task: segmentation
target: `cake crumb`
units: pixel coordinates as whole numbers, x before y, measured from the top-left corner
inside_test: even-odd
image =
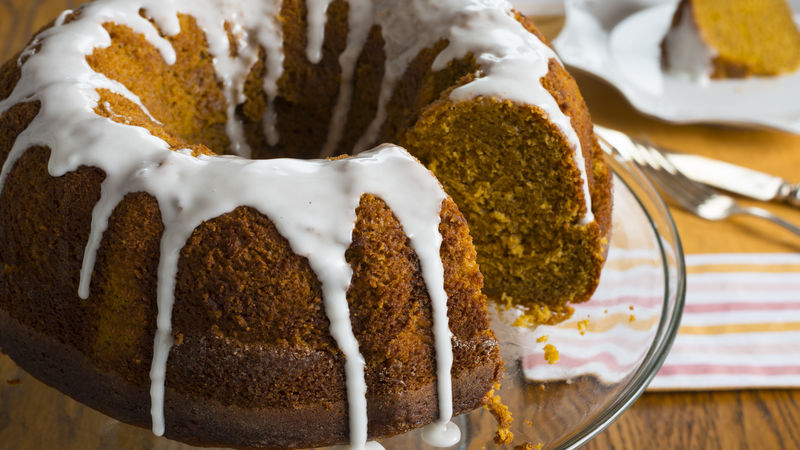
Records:
[[[503,292],[501,295],[499,305],[503,305],[506,309],[511,309],[513,301],[513,297]]]
[[[555,346],[551,344],[546,344],[544,348],[545,354],[544,352],[544,357],[548,364],[554,364],[559,361],[560,358],[559,353]]]
[[[490,217],[491,217],[502,223],[509,223],[510,219],[506,215],[499,211],[493,211],[489,213]],[[519,245],[521,241],[519,237],[517,236],[510,236],[510,238],[516,240],[517,244],[518,245]]]
[[[507,428],[501,428],[499,427],[493,439],[496,444],[503,445],[510,444],[513,440],[514,434]]]
[[[520,257],[524,255],[525,248],[522,244],[522,239],[518,236],[513,235],[509,236],[506,236],[500,239],[508,250],[511,255],[518,257]]]
[[[606,314],[608,314],[608,309],[605,309],[604,312]]]
[[[533,424],[532,420],[528,419],[527,419],[524,421],[525,425],[529,426],[533,426]]]
[[[568,315],[560,314],[555,314],[549,307],[542,305],[527,309],[511,325],[515,327],[524,327],[531,328],[543,324],[553,324],[561,321],[568,317]],[[513,300],[510,296],[504,297],[501,296],[501,299],[505,299],[509,308],[511,307],[511,303]]]
[[[543,335],[538,338],[537,338],[536,342],[539,343],[543,343],[548,341],[549,335]]]
[[[633,314],[631,314],[629,318],[629,322],[634,322],[636,320],[636,316]]]
[[[525,443],[520,445],[516,445],[513,450],[541,450],[542,448],[542,444],[540,443],[534,445],[529,442],[525,442]]]
[[[629,310],[633,311],[634,310],[634,306],[632,305],[630,305],[629,308]]]
[[[494,437],[494,442],[498,444],[510,444],[513,440],[514,435],[510,429],[513,418],[507,406],[503,404],[500,396],[494,393],[500,388],[499,383],[495,383],[493,389],[489,391],[484,399],[484,408],[488,410],[497,422],[497,431]]]
[[[580,335],[584,335],[589,323],[589,319],[585,319],[583,320],[578,322],[577,325]]]

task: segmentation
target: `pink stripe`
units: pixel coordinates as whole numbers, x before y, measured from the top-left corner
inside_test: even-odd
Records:
[[[752,375],[775,376],[795,375],[800,376],[800,366],[738,366],[697,364],[695,365],[668,365],[662,366],[657,375],[658,377],[669,376],[723,375],[735,376],[740,375]],[[634,364],[626,365],[619,365],[610,354],[604,354],[590,360],[584,359],[562,358],[555,364],[564,368],[573,369],[579,368],[589,362],[602,363],[606,366],[610,373],[627,373],[633,368]],[[540,355],[527,355],[523,361],[523,370],[530,370],[537,366],[547,365]]]
[[[611,307],[623,304],[644,307],[651,307],[658,306],[660,307],[663,302],[663,297],[641,297],[625,296],[623,297],[619,297],[604,299],[591,298],[586,305],[594,307]]]
[[[684,308],[684,313],[707,313],[737,311],[762,311],[767,312],[771,311],[800,310],[800,302],[791,302],[787,303],[775,302],[759,302],[752,301],[748,302],[737,302],[723,303],[701,304],[686,304]]]
[[[575,358],[564,355],[560,355],[559,361],[555,363],[555,366],[561,366],[567,368],[577,368],[592,363],[600,363],[606,366],[611,372],[618,373],[624,373],[631,370],[635,363],[627,364],[619,364],[611,353],[605,352],[588,358]],[[543,354],[529,354],[523,357],[522,365],[524,370],[529,370],[537,366],[548,366],[549,364],[544,359]]]
[[[742,281],[735,278],[735,272],[707,272],[699,274],[690,274],[687,280],[687,285],[694,291],[710,292],[727,291],[772,292],[779,291],[800,291],[800,284],[794,278],[790,279],[785,278],[779,283],[764,280]],[[653,275],[648,273],[640,276],[629,274],[619,275],[619,278],[611,279],[601,284],[603,289],[613,290],[620,287],[626,287],[649,288],[653,286],[660,286],[663,282],[663,276],[659,275]],[[714,274],[718,275],[731,274],[731,278],[725,279],[702,277],[707,274]],[[764,272],[765,276],[773,272]]]
[[[800,366],[741,366],[702,364],[685,364],[683,365],[664,365],[658,372],[658,376],[690,375],[775,375],[800,375]]]

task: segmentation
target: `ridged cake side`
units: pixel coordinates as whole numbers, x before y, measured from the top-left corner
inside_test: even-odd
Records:
[[[167,436],[196,444],[250,446],[314,446],[349,441],[343,357],[329,333],[319,281],[305,259],[295,254],[269,218],[252,208],[242,207],[198,226],[182,249],[176,281],[173,329],[175,340],[167,365],[166,404]],[[85,167],[55,178],[48,173],[49,149],[35,147],[26,151],[9,171],[0,200],[0,230],[4,265],[1,301],[3,329],[1,348],[40,379],[98,409],[127,422],[150,426],[150,375],[157,311],[156,299],[159,244],[164,227],[156,198],[144,192],[127,194],[113,210],[99,247],[88,299],[78,298],[79,276],[94,209],[105,175],[101,169]],[[419,260],[395,215],[379,197],[364,194],[357,210],[351,245],[345,256],[354,274],[348,293],[351,323],[365,359],[370,437],[386,436],[424,425],[438,418],[431,307]],[[120,25],[106,24],[113,43],[86,58],[94,69],[127,86],[145,105],[152,118],[124,96],[101,89],[96,113],[122,124],[143,127],[175,148],[190,148],[197,154],[213,154],[212,148],[226,148],[221,95],[202,34],[190,16],[181,17],[182,32],[169,40],[179,52],[175,65],[167,65],[143,37]],[[489,329],[481,278],[466,223],[450,199],[443,202],[440,227],[448,309],[454,340],[454,414],[477,408],[503,370],[495,338]],[[0,156],[4,161],[16,140],[40,111],[39,102],[16,105],[3,114]],[[7,98],[20,78],[16,58],[4,65],[0,98]]]
[[[196,229],[181,251],[173,323],[176,340],[168,364],[166,410],[167,436],[193,443],[246,446],[306,446],[348,441],[342,356],[329,334],[319,283],[305,260],[294,253],[266,216],[243,206]],[[104,174],[91,167],[54,178],[47,173],[47,149],[30,149],[14,166],[0,200],[0,239],[4,264],[0,297],[2,324],[0,347],[39,379],[110,415],[141,426],[149,426],[149,374],[156,320],[155,296],[160,236],[163,230],[157,202],[145,193],[130,194],[115,208],[102,241],[88,300],[76,296],[84,243],[88,237],[91,214]],[[419,262],[395,216],[381,200],[368,194],[362,198],[347,259],[355,274],[348,295],[354,329],[367,364],[370,436],[386,436],[421,426],[436,419],[435,374],[429,299],[420,272]],[[440,227],[451,330],[454,334],[454,413],[462,413],[477,407],[502,371],[497,344],[489,328],[476,258],[465,221],[449,199],[443,206]],[[37,105],[25,104],[6,112],[0,156],[5,156],[18,131],[37,113]]]

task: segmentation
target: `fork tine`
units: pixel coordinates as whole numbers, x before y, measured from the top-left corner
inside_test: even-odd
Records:
[[[639,166],[648,166],[652,168],[658,169],[658,166],[653,164],[647,154],[646,150],[635,141],[632,141],[633,145],[631,147],[634,151],[630,152],[633,159]]]
[[[664,177],[662,177],[665,183],[672,185],[681,190],[684,195],[689,197],[698,204],[712,196],[717,195],[717,192],[706,186],[690,179],[680,172],[675,165],[671,163],[661,149],[651,144],[636,143],[650,156],[650,165],[663,170],[670,179],[668,180]]]
[[[703,200],[699,198],[690,191],[686,190],[684,186],[675,182],[674,177],[666,172],[659,171],[654,173],[654,177],[658,180],[657,183],[661,190],[669,196],[675,201],[687,208],[693,208]]]
[[[646,170],[654,184],[665,194],[678,204],[687,209],[693,209],[701,202],[694,193],[687,191],[683,185],[674,182],[674,175],[667,172],[662,169],[656,169],[646,165]]]
[[[633,156],[630,152],[626,150],[624,146],[616,146],[613,144],[603,136],[597,135],[597,139],[599,144],[604,151],[605,152],[610,155],[616,155],[620,156],[624,159],[630,161],[634,160]]]
[[[620,155],[625,159],[633,162],[642,169],[654,185],[663,191],[669,196],[674,199],[683,198],[684,193],[675,189],[670,181],[664,178],[660,173],[663,169],[650,158],[647,157],[647,148],[641,145],[627,136],[623,137],[632,145],[618,146],[614,145],[603,136],[598,136],[598,142],[606,153]],[[609,138],[614,136],[616,132],[609,130],[604,130],[606,134],[610,133]],[[684,208],[689,205],[683,204]]]
[[[634,142],[637,151],[643,155],[638,159],[646,162],[645,167],[651,178],[660,189],[677,203],[686,209],[693,210],[713,196],[715,192],[709,192],[702,186],[690,180],[677,170],[657,148],[638,142]]]
[[[673,177],[676,184],[679,184],[692,194],[695,199],[699,202],[719,194],[715,191],[714,191],[702,184],[694,181],[688,178],[678,171]]]
[[[640,142],[617,131],[596,126],[595,130],[600,145],[606,153],[636,164],[655,187],[676,204],[701,218],[712,221],[725,219],[735,214],[745,214],[769,220],[780,225],[800,236],[800,228],[760,208],[740,207],[733,198],[698,182],[693,181],[681,173],[671,162],[664,152],[645,138]],[[613,144],[618,142],[619,148]]]
[[[641,166],[646,167],[651,176],[657,178],[659,183],[663,189],[669,191],[672,197],[678,196],[683,197],[689,196],[696,199],[696,193],[680,183],[675,183],[676,176],[674,170],[672,171],[662,163],[663,158],[659,158],[661,155],[653,151],[653,147],[641,143],[637,141],[633,141],[634,147],[638,156],[637,160]]]
[[[681,173],[667,159],[665,155],[645,138],[640,141],[626,136],[625,138],[631,145],[617,147],[603,137],[599,137],[598,141],[605,151],[612,154],[616,153],[638,165],[649,177],[655,186],[684,208],[694,210],[711,196],[716,194],[712,191],[707,191],[705,187],[688,179]]]
[[[657,162],[658,165],[676,177],[676,181],[680,182],[687,187],[687,189],[691,188],[692,191],[703,197],[707,197],[718,193],[706,185],[694,181],[685,176],[667,157],[663,150],[654,145],[645,138],[645,143],[640,145],[645,145],[649,152]]]
[[[641,154],[641,158],[646,161],[646,164],[655,169],[660,170],[665,169],[656,156],[653,152],[651,146],[642,143],[638,141],[633,141],[637,151]]]

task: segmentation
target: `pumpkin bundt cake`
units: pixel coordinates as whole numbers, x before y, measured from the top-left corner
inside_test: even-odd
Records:
[[[792,10],[785,0],[683,0],[676,10],[672,24],[661,45],[663,67],[672,72],[686,74],[696,79],[721,78],[742,78],[750,76],[773,76],[792,72],[800,68],[800,30],[794,20]]]
[[[478,407],[503,373],[498,344],[489,326],[485,297],[515,305],[543,322],[568,317],[571,303],[587,300],[598,283],[610,222],[610,175],[594,139],[588,113],[574,83],[530,23],[500,0],[283,0],[98,0],[64,13],[0,70],[0,259],[0,347],[31,374],[71,396],[118,419],[191,444],[245,447],[306,447],[348,442],[355,446],[428,424],[425,435],[435,445],[450,445],[459,439],[450,417]]]

